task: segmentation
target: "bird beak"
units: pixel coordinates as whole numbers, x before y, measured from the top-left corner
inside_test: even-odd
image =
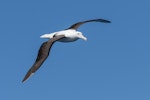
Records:
[[[85,36],[81,35],[78,37],[86,41],[87,39]]]

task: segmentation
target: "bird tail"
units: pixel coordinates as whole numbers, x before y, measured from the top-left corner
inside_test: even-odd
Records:
[[[55,34],[43,34],[45,35],[41,35],[40,38],[46,38],[50,39],[54,37],[52,36]]]

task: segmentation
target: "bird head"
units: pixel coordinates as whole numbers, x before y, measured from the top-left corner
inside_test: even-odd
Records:
[[[86,41],[87,39],[81,32],[77,32],[77,37]]]

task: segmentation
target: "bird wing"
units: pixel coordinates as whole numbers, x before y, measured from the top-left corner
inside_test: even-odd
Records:
[[[108,23],[112,23],[110,21],[103,19],[91,19],[93,20],[89,20],[78,22],[69,27],[68,29],[73,29],[78,30],[76,29],[80,27],[80,25],[81,25],[88,22],[99,22]]]
[[[29,70],[22,81],[23,82],[29,78],[32,74],[38,70],[44,61],[45,61],[49,54],[51,48],[54,42],[65,37],[64,35],[58,35],[60,36],[56,36],[51,39],[48,41],[43,43],[40,48],[38,54],[38,55],[35,62],[31,68]]]

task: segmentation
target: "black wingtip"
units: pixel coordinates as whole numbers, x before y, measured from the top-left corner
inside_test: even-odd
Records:
[[[97,19],[97,21],[105,23],[111,23],[111,21],[103,19]]]
[[[22,83],[26,82],[24,81],[26,80],[22,80]]]
[[[23,84],[28,78],[26,76],[22,81]]]
[[[22,83],[29,79],[34,73],[33,72],[32,73],[30,69],[28,73],[27,73],[22,81]]]

